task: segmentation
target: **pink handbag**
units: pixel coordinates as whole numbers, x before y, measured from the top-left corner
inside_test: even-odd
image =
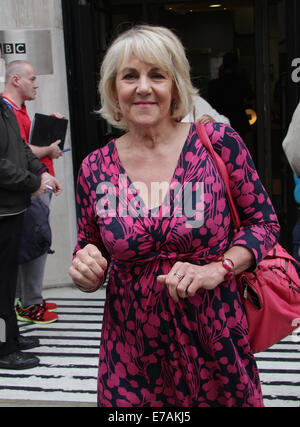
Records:
[[[247,271],[237,276],[238,286],[242,301],[245,309],[249,327],[249,337],[253,353],[258,353],[267,349],[289,335],[300,326],[300,279],[295,266],[300,264],[279,244],[277,244],[268,254],[264,260],[259,263],[254,271],[248,272]],[[197,126],[198,133],[201,141],[213,158],[226,187],[227,197],[234,225],[236,230],[240,229],[241,223],[230,189],[229,180],[227,169],[225,164],[221,157],[216,153],[206,132],[205,126],[202,124]]]

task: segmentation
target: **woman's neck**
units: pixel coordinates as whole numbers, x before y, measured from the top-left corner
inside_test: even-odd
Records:
[[[161,145],[167,145],[173,141],[176,136],[181,134],[181,133],[185,134],[188,130],[190,126],[189,124],[183,124],[172,121],[165,124],[161,126],[149,127],[142,127],[130,126],[127,134],[120,138],[120,142],[124,142],[128,147],[130,146],[131,148],[144,146],[146,148],[150,149],[154,149]]]

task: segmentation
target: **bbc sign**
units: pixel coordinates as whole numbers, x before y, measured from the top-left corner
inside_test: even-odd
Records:
[[[0,46],[1,58],[4,59],[6,64],[12,61],[19,60],[24,60],[29,62],[34,68],[37,75],[50,75],[54,73],[52,47],[52,39],[51,30],[23,30],[20,29],[16,30],[0,30]]]
[[[14,54],[18,55],[18,54],[22,55],[26,54],[26,43],[2,43],[4,44],[0,44],[0,47],[1,55],[14,55]]]

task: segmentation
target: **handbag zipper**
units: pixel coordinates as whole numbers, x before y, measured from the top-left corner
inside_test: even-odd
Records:
[[[300,293],[300,289],[298,289],[290,284],[289,283],[289,287],[295,291],[299,293]]]
[[[243,299],[246,300],[248,299],[248,285],[249,287],[247,280],[246,282],[245,278],[242,278],[243,292]]]
[[[243,298],[244,300],[248,300],[253,304],[256,309],[261,310],[262,308],[261,301],[260,303],[259,295],[255,292],[244,278],[242,280],[243,288],[244,286],[243,293]]]

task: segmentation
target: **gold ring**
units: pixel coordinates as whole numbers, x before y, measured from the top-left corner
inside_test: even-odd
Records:
[[[174,273],[174,277],[175,275],[179,280],[183,280],[181,279],[185,276],[183,275],[178,273]]]

